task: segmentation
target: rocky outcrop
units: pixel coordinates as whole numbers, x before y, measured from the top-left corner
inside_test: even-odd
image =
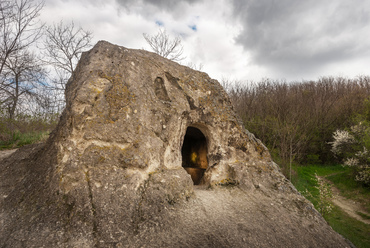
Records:
[[[129,49],[101,41],[91,51],[84,53],[66,89],[67,106],[58,125],[46,143],[21,149],[1,162],[0,171],[1,208],[0,243],[4,247],[350,247],[343,238],[331,229],[309,201],[302,197],[280,172],[265,146],[241,125],[223,88],[206,74],[183,66],[146,51]]]

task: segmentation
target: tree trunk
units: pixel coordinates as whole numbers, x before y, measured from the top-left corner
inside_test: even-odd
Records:
[[[15,113],[19,97],[19,76],[17,75],[16,74],[14,80],[15,86],[15,90],[12,103],[12,106],[10,106],[9,111],[9,118],[10,120],[14,120],[15,116]]]

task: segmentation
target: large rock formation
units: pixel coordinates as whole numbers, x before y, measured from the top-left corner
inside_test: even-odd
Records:
[[[309,201],[300,195],[292,185],[280,172],[264,145],[241,126],[225,92],[218,82],[209,78],[207,74],[190,69],[146,51],[128,49],[101,41],[91,51],[84,53],[67,87],[67,106],[56,129],[45,144],[31,146],[20,150],[1,162],[0,171],[1,209],[0,222],[0,243],[2,247],[349,247],[345,240],[331,229]]]

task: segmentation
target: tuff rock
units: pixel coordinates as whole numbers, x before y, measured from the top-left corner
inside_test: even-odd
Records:
[[[1,247],[351,247],[344,238],[333,231],[309,201],[305,199],[281,173],[264,145],[243,127],[235,113],[227,95],[219,83],[204,73],[185,67],[144,50],[133,50],[101,41],[92,49],[83,55],[72,77],[67,84],[66,95],[67,103],[58,125],[45,144],[29,146],[2,160],[0,168],[0,241]]]

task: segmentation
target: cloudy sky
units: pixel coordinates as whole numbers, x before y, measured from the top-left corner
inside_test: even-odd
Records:
[[[370,75],[370,0],[308,0],[302,1],[292,0],[131,0],[46,0],[41,18],[49,24],[58,23],[61,19],[65,22],[73,21],[94,34],[94,43],[102,39],[125,47],[151,50],[141,34],[146,33],[153,35],[157,33],[159,26],[164,27],[172,36],[181,35],[186,59],[180,63],[203,64],[203,71],[207,72],[212,78],[249,81],[263,78],[282,79],[289,81],[315,80],[322,76],[332,76],[355,77],[361,75]]]

